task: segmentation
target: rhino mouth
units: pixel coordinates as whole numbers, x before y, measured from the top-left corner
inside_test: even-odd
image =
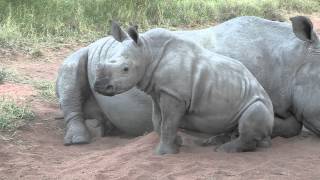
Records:
[[[105,96],[112,96],[116,95],[116,93],[110,92],[96,91],[98,93]]]
[[[94,85],[94,89],[96,92],[105,96],[112,96],[116,95],[114,86],[110,85]]]

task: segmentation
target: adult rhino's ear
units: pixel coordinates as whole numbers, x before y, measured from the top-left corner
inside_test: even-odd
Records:
[[[124,41],[127,37],[127,35],[121,28],[117,22],[113,21],[110,23],[112,23],[111,28],[111,34],[114,38],[115,39],[120,42]]]
[[[304,16],[296,16],[289,19],[292,23],[293,31],[294,33],[300,40],[305,41],[312,43],[318,40],[316,33],[313,30],[313,25],[310,19]]]
[[[138,26],[136,25],[132,26],[131,25],[128,29],[128,33],[131,38],[133,39],[136,44],[138,44],[139,37],[138,30],[137,32]]]
[[[134,28],[136,29],[137,32],[138,30],[138,25],[135,24],[131,22],[130,21],[129,25]]]

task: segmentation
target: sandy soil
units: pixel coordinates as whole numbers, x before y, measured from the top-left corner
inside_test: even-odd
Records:
[[[303,132],[300,136],[288,139],[280,138],[273,139],[273,147],[266,149],[259,149],[255,152],[230,154],[214,152],[214,147],[199,147],[193,144],[192,137],[182,133],[184,142],[179,154],[173,155],[157,156],[152,153],[158,141],[158,137],[153,133],[134,138],[122,137],[114,137],[94,138],[92,144],[72,146],[63,146],[63,121],[54,119],[60,114],[57,104],[45,102],[37,97],[35,90],[31,86],[27,85],[5,83],[0,86],[0,94],[18,97],[30,103],[37,117],[34,121],[18,129],[14,134],[0,133],[0,179],[95,179],[140,180],[161,179],[176,180],[195,179],[207,180],[225,179],[320,179],[320,138],[307,132]],[[22,74],[35,79],[54,80],[59,66],[64,58],[76,49],[76,45],[58,49],[46,49],[42,51],[43,56],[36,60],[20,52],[9,53],[6,49],[0,52],[6,52],[5,59],[0,65],[17,69]],[[317,24],[319,29],[320,21],[316,19]]]

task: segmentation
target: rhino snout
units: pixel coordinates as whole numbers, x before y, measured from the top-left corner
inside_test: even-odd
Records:
[[[113,85],[111,83],[110,85],[110,80],[108,78],[104,78],[100,80],[97,80],[94,84],[94,90],[99,93],[103,95],[110,96],[116,95],[115,94],[114,89],[115,89]]]

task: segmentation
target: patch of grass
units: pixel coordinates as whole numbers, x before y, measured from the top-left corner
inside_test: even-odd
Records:
[[[55,87],[55,83],[51,81],[43,80],[40,81],[34,81],[30,83],[34,85],[33,86],[38,90],[38,92],[42,98],[48,102],[56,102],[57,98],[56,99]]]
[[[2,84],[7,76],[7,73],[4,68],[0,68],[0,84]]]
[[[28,106],[24,105],[19,105],[13,100],[7,97],[0,96],[0,130],[3,131],[11,131],[21,126],[27,121],[33,120],[35,117],[34,113],[32,112]]]
[[[290,12],[294,12],[307,13],[319,12],[320,10],[320,1],[318,0],[278,0],[279,2],[279,8],[284,9],[285,9]]]
[[[4,82],[5,81],[17,83],[26,84],[32,85],[34,88],[38,90],[38,92],[42,98],[48,102],[56,102],[57,98],[56,99],[55,88],[55,83],[51,81],[45,80],[36,80],[18,73],[13,69],[6,69],[0,68],[0,84]]]
[[[33,58],[38,58],[43,56],[43,54],[39,48],[33,48],[30,53]]]
[[[283,15],[288,12],[298,12],[305,13],[320,12],[320,0],[197,0],[164,0],[160,1],[156,0],[120,0],[116,1],[110,0],[52,0],[48,1],[32,0],[0,0],[0,46],[26,46],[25,43],[38,44],[41,42],[56,42],[89,41],[106,35],[110,28],[109,20],[117,20],[127,25],[131,22],[138,24],[141,29],[145,30],[156,26],[167,27],[172,27],[188,25],[201,25],[224,21],[237,16],[248,15],[258,16],[275,20],[283,20]]]
[[[240,0],[242,1],[236,0],[218,0],[216,5],[217,7],[217,14],[216,20],[219,22],[225,21],[232,18],[239,16],[257,16],[269,19],[276,20],[283,20],[283,18],[282,13],[287,9],[283,8],[279,8],[279,1],[275,0],[261,0],[257,1],[253,0]]]
[[[6,81],[11,82],[18,82],[19,80],[15,72],[10,69],[0,68],[0,84],[1,84]]]

